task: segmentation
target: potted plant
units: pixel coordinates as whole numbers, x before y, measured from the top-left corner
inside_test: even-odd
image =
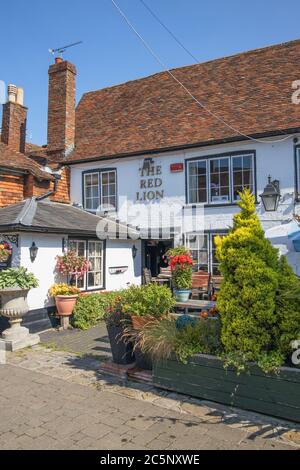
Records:
[[[33,273],[29,273],[24,267],[11,268],[0,271],[0,290],[1,302],[0,315],[9,318],[10,328],[6,330],[2,333],[2,338],[10,342],[10,349],[14,350],[20,347],[27,346],[26,338],[29,337],[29,332],[27,328],[21,326],[22,318],[29,310],[27,300],[27,296],[30,289],[38,287],[38,281]],[[40,340],[36,334],[35,338],[31,344]]]
[[[130,322],[130,317],[122,312],[121,299],[121,294],[118,294],[112,299],[108,308],[107,309],[104,317],[112,352],[113,362],[117,364],[126,365],[130,364],[134,362],[133,346],[132,341],[125,340],[124,333],[126,327]]]
[[[172,283],[174,290],[175,299],[180,302],[184,302],[188,300],[191,292],[192,284],[192,271],[193,261],[190,254],[181,254],[174,256],[170,256],[170,264],[172,275]]]
[[[170,312],[175,303],[170,289],[166,286],[154,284],[150,284],[142,286],[132,286],[128,289],[124,291],[122,301],[122,309],[123,313],[130,315],[132,323],[134,329],[140,329],[152,318],[158,318]]]
[[[63,283],[59,284],[54,284],[49,290],[50,295],[55,298],[56,307],[58,316],[65,317],[70,317],[72,314],[80,291],[77,287],[73,286]]]

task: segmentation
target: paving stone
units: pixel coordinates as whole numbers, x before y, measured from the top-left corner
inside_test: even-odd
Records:
[[[190,399],[181,395],[160,391],[148,385],[127,383],[124,385],[96,373],[95,368],[100,361],[86,355],[83,359],[75,354],[38,347],[24,352],[20,357],[15,354],[9,355],[9,363],[0,368],[0,402],[5,404],[1,409],[0,432],[0,449],[127,449],[175,449],[271,449],[300,448],[299,427],[282,421],[200,400]],[[84,341],[76,331],[70,335],[74,346],[78,342]],[[31,359],[34,363],[34,371],[30,365]],[[89,341],[85,340],[93,348],[93,341]],[[93,335],[97,336],[97,330],[93,330]],[[62,337],[69,341],[67,334]]]

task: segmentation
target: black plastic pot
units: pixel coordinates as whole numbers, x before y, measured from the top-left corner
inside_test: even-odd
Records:
[[[134,353],[135,355],[136,365],[138,368],[146,370],[152,370],[152,361],[150,357],[142,352],[140,348],[136,347]]]
[[[125,365],[133,363],[135,359],[133,352],[133,347],[131,343],[125,343],[122,337],[123,331],[123,327],[119,326],[111,325],[107,324],[106,326],[110,342],[113,360],[116,364]]]

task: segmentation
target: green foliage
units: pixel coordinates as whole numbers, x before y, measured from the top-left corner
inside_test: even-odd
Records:
[[[174,288],[177,289],[190,290],[192,286],[192,266],[187,264],[183,267],[177,264],[174,268],[172,272],[172,283]]]
[[[29,289],[38,287],[38,281],[34,274],[27,271],[23,266],[19,268],[11,268],[0,271],[0,289],[10,288],[11,287],[18,287],[22,289]]]
[[[170,248],[167,252],[166,254],[169,258],[184,255],[184,256],[188,256],[190,255],[190,251],[187,247],[183,245],[179,245],[174,248]]]
[[[71,322],[74,327],[79,329],[86,330],[98,323],[98,321],[104,318],[105,313],[113,299],[116,294],[107,292],[109,293],[96,293],[84,295],[79,296],[71,318]]]
[[[288,297],[288,286],[294,286],[294,290],[299,288],[299,282],[287,264],[286,259],[278,260],[278,252],[265,237],[258,217],[255,210],[254,197],[248,189],[241,193],[241,200],[239,204],[241,210],[234,218],[233,226],[227,237],[216,237],[217,255],[220,262],[220,269],[224,278],[218,298],[218,306],[221,316],[222,328],[221,337],[227,358],[227,365],[233,365],[240,371],[244,370],[247,362],[254,361],[265,371],[277,370],[284,361],[283,351],[288,355],[288,344],[291,338],[296,339],[299,332],[299,309],[294,293]]]
[[[176,319],[171,315],[158,319],[152,319],[142,328],[134,339],[143,352],[149,354],[154,360],[164,360],[169,358],[173,352],[176,354],[178,360],[186,364],[188,359],[197,353],[210,354],[217,354],[221,352],[220,333],[220,324],[218,320],[214,320],[196,319],[195,324],[188,323],[179,329],[176,326]]]
[[[161,318],[152,318],[142,329],[139,333],[138,342],[138,346],[144,353],[149,355],[155,360],[165,360],[169,358],[175,349],[176,336],[177,334],[176,322],[172,316],[168,315]]]
[[[189,358],[196,354],[202,354],[217,355],[221,352],[220,333],[220,324],[218,320],[212,320],[200,319],[193,325],[189,324],[184,328],[177,331],[175,346],[175,352],[178,360],[186,364]]]
[[[300,339],[300,285],[299,280],[287,262],[285,257],[281,257],[279,264],[279,275],[278,292],[276,300],[276,312],[278,320],[278,330],[277,334],[278,338],[278,343],[280,350],[283,354],[288,355],[291,353],[291,342]]]
[[[128,314],[138,316],[146,316],[159,317],[170,312],[175,303],[171,290],[166,286],[152,284],[141,286],[130,286],[127,290],[122,291],[121,296],[122,312]]]

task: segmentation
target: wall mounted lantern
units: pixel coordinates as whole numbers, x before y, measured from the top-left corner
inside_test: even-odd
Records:
[[[269,176],[268,179],[268,183],[263,192],[260,196],[261,198],[266,212],[276,211],[278,207],[279,201],[281,197],[280,191],[279,182],[278,180],[271,180],[271,176]]]
[[[38,247],[36,246],[35,242],[32,242],[32,244],[30,248],[29,249],[30,255],[30,259],[32,263],[34,262],[37,256],[38,251]]]
[[[137,255],[138,249],[134,244],[132,247],[132,253],[133,259],[135,259]]]

